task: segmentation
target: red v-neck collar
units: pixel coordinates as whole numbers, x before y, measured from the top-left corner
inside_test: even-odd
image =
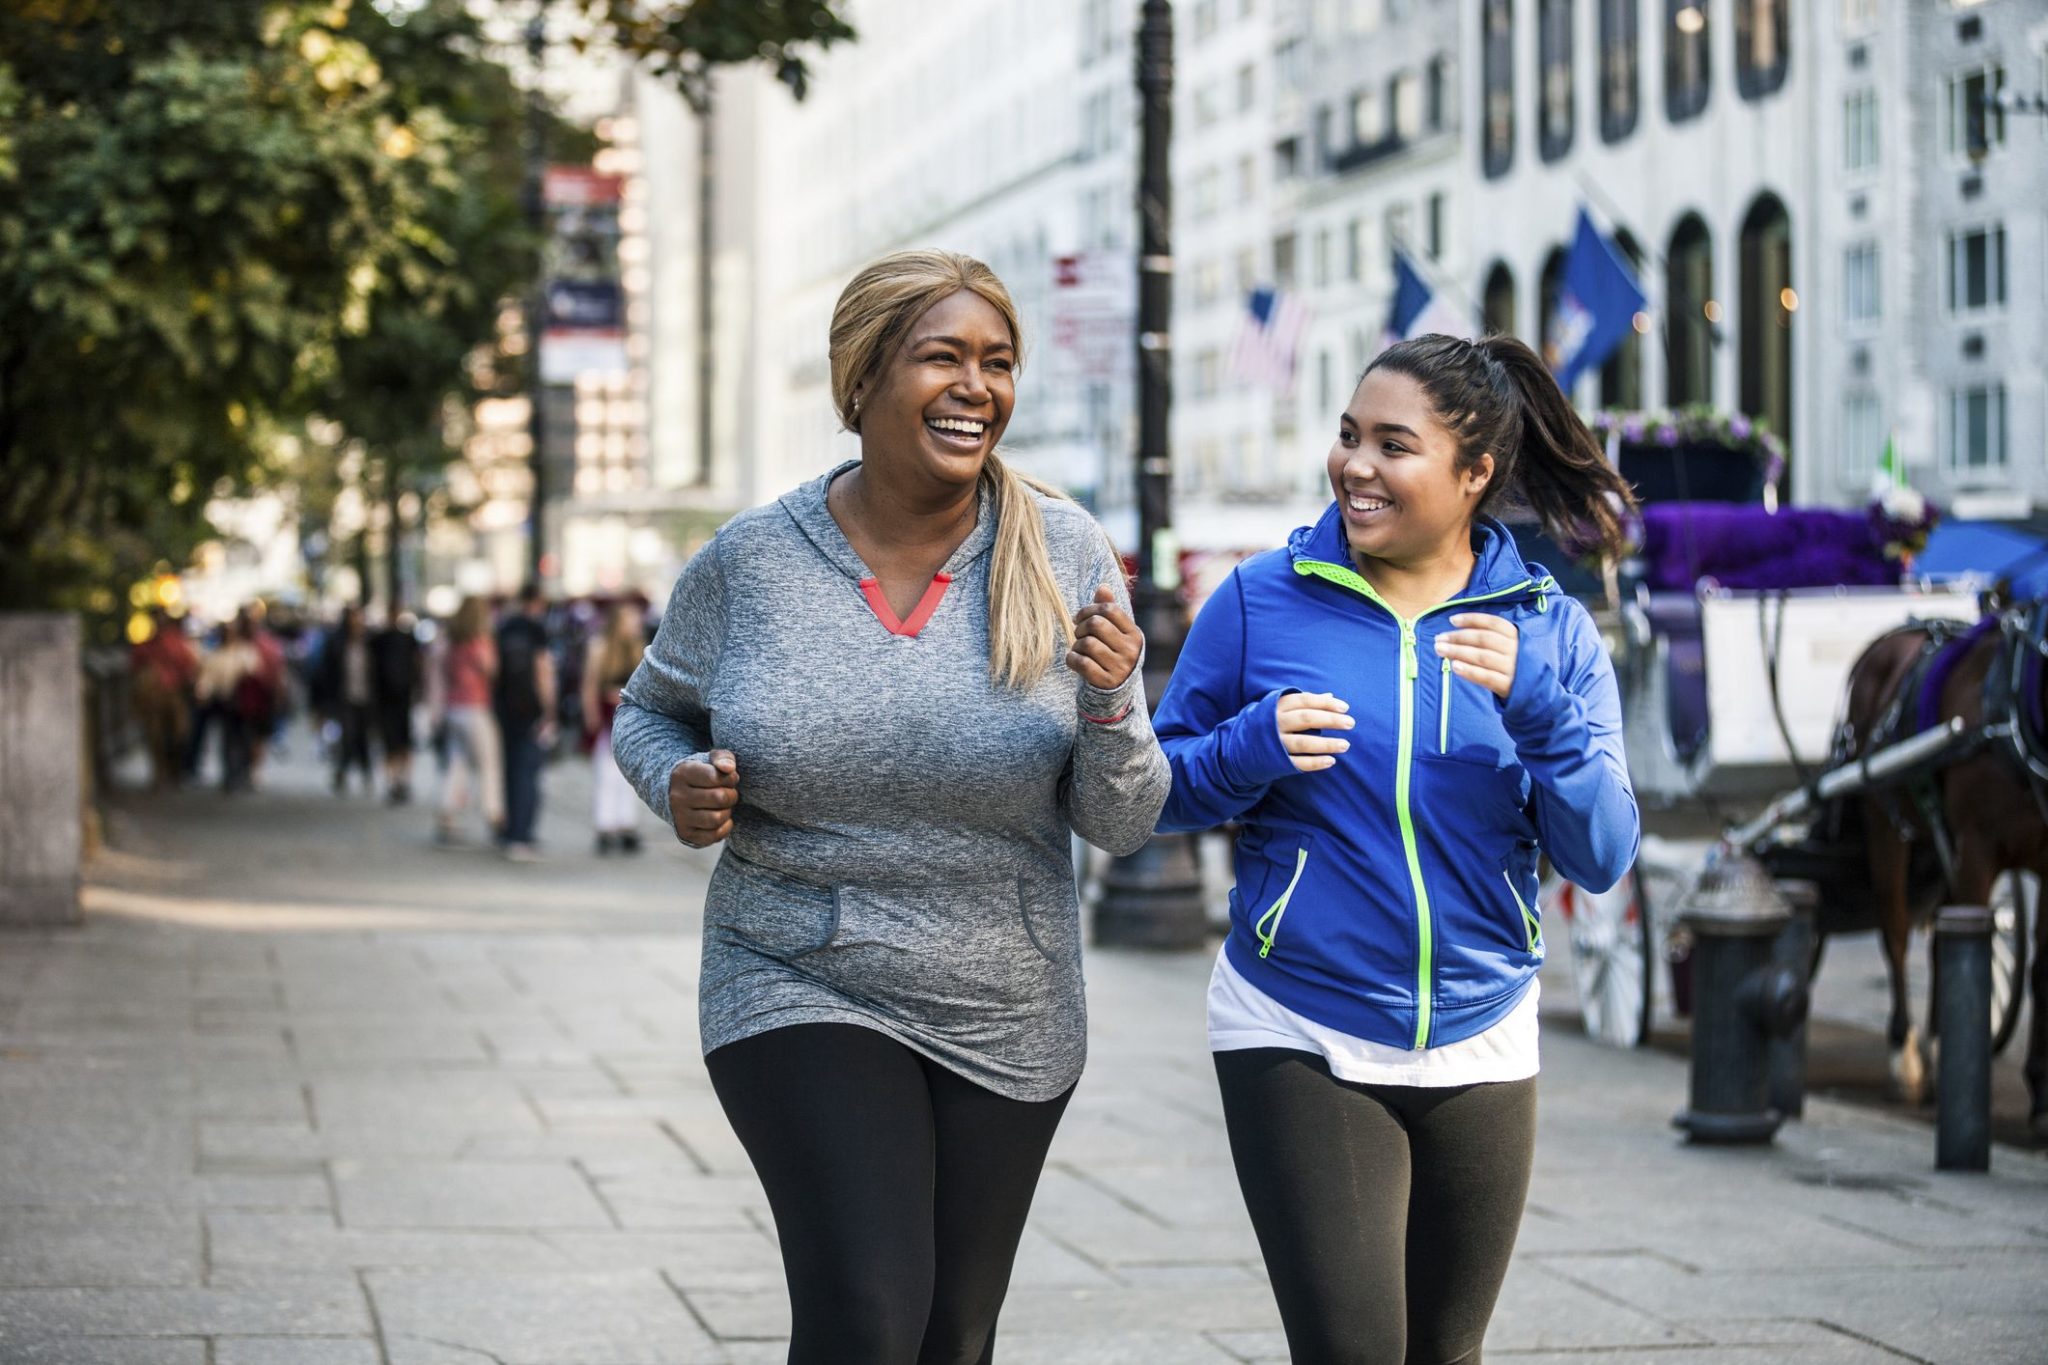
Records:
[[[950,574],[939,572],[935,576],[907,619],[899,620],[877,581],[873,576],[861,578],[859,586],[875,616],[890,633],[901,636],[916,637],[938,608],[948,587],[953,580]]]

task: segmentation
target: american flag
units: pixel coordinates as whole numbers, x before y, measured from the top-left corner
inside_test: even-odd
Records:
[[[1296,295],[1276,287],[1261,286],[1251,291],[1229,359],[1231,376],[1245,382],[1268,387],[1283,395],[1292,389],[1300,346],[1310,318],[1308,306]]]

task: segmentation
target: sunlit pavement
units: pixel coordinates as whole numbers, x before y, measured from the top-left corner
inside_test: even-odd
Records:
[[[780,1361],[787,1314],[766,1203],[713,1101],[698,1057],[694,1001],[698,911],[711,857],[679,848],[648,820],[646,854],[599,858],[589,845],[587,772],[571,757],[550,772],[542,863],[511,866],[481,847],[436,849],[425,809],[328,795],[300,737],[257,795],[121,799],[91,877],[82,930],[0,937],[0,1361],[10,1365],[643,1365]],[[1617,1054],[1577,1037],[1563,978],[1550,982],[1536,1185],[1488,1346],[1489,1359],[1685,1362],[2042,1361],[2048,1346],[2048,1159],[2001,1145],[1988,1178],[1935,1174],[1927,1123],[1820,1100],[1768,1150],[1686,1149],[1667,1123],[1685,1095],[1685,1062],[1657,1050]],[[1284,1361],[1283,1343],[1229,1163],[1201,1027],[1208,956],[1091,953],[1092,1061],[1046,1169],[1003,1323],[998,1360],[1068,1364]]]

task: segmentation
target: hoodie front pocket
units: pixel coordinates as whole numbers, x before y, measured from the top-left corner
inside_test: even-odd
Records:
[[[1046,1004],[1069,976],[1079,980],[1063,953],[1053,957],[1028,918],[1022,884],[1014,877],[986,882],[905,885],[841,884],[833,888],[838,922],[830,943],[800,964],[805,972],[854,997],[911,1017],[964,1023],[1013,1017],[1018,1010]]]

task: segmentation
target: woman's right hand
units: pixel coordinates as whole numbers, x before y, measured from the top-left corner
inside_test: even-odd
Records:
[[[668,789],[673,824],[679,840],[694,847],[707,848],[730,836],[733,826],[733,814],[738,802],[737,759],[729,750],[712,750],[707,761],[683,760],[671,770]]]
[[[1349,751],[1349,741],[1345,738],[1314,733],[1323,730],[1349,730],[1355,725],[1347,703],[1331,694],[1297,693],[1282,696],[1277,706],[1276,721],[1282,742],[1295,768],[1301,772],[1314,772],[1335,766],[1336,755]]]

